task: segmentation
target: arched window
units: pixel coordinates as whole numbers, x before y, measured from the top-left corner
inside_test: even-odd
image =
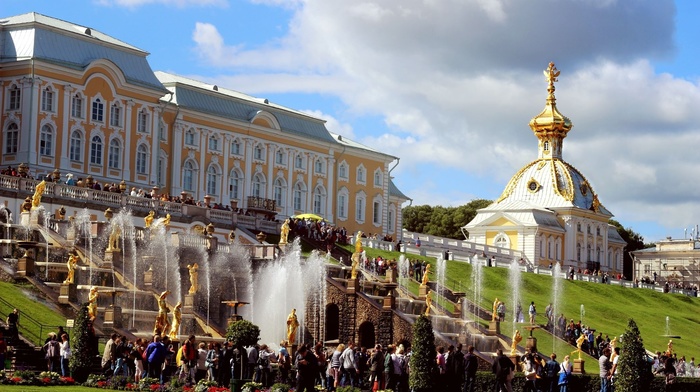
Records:
[[[100,165],[102,164],[103,144],[101,136],[93,136],[91,140],[90,159],[90,164]]]
[[[216,135],[212,135],[209,139],[209,150],[212,151],[219,151],[220,147],[219,146],[219,139]]]
[[[144,144],[140,144],[137,148],[136,159],[136,172],[139,174],[147,174],[148,162],[148,158],[149,154],[148,151],[148,147]]]
[[[300,154],[297,154],[295,158],[295,168],[298,169],[304,169],[304,161],[303,156],[300,152]]]
[[[112,169],[120,169],[121,146],[121,142],[117,139],[111,139],[108,152],[108,167]]]
[[[185,144],[189,146],[197,146],[196,142],[195,133],[194,129],[190,128],[185,133]]]
[[[550,145],[549,141],[545,141],[543,144],[543,150],[545,151],[549,151],[550,147]]]
[[[234,140],[230,143],[230,154],[233,155],[241,155],[241,145],[238,139]]]
[[[275,160],[276,164],[281,165],[285,165],[285,153],[283,149],[277,149],[276,153],[275,154]]]
[[[230,198],[238,200],[241,196],[240,189],[242,178],[242,176],[238,170],[235,169],[231,171],[229,179],[229,194]]]
[[[40,138],[40,155],[47,156],[53,156],[53,130],[51,126],[47,124],[41,127]]]
[[[303,210],[304,202],[306,198],[306,187],[304,183],[300,182],[295,184],[293,197],[293,206],[294,210],[298,210],[299,211]]]
[[[343,187],[338,193],[337,200],[337,212],[338,218],[343,220],[347,219],[348,215],[348,202],[349,194],[347,188]]]
[[[359,183],[365,183],[366,181],[366,173],[364,167],[361,165],[362,166],[358,167],[356,173],[357,177],[356,181]]]
[[[499,233],[498,233],[494,239],[494,245],[497,247],[506,248],[510,248],[510,239],[505,233],[501,232]]]
[[[70,160],[75,161],[82,161],[82,146],[83,142],[82,138],[82,134],[79,130],[74,130],[71,134],[70,144],[69,155]]]
[[[324,165],[325,167],[323,160],[319,158],[320,159],[316,159],[315,164],[315,169],[314,169],[317,174],[323,174],[324,172]]]
[[[264,161],[265,159],[264,149],[262,145],[258,144],[254,147],[254,159],[260,161]]]
[[[92,106],[91,117],[92,121],[101,122],[103,122],[104,110],[104,103],[98,98],[97,98],[93,101]]]
[[[265,197],[265,180],[264,176],[260,173],[256,173],[253,177],[252,182],[252,196],[258,197],[260,198]]]
[[[185,162],[183,170],[183,189],[192,193],[195,189],[195,185],[197,182],[196,165],[190,160]]]
[[[274,183],[273,193],[274,192],[273,197],[277,206],[284,206],[286,184],[283,178],[277,178]]]
[[[218,193],[219,173],[217,165],[210,165],[207,171],[206,190],[207,194],[212,195],[217,195]]]
[[[319,185],[314,189],[313,200],[313,211],[315,214],[322,215],[325,213],[326,197],[326,193],[325,188]]]
[[[5,135],[5,154],[13,154],[17,153],[18,149],[19,135],[18,125],[15,123],[10,123],[7,128]]]
[[[380,187],[383,185],[382,176],[383,178],[381,170],[380,171],[379,169],[374,172],[374,180],[373,182],[375,187]]]

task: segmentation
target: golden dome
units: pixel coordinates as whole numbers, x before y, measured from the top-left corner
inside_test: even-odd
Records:
[[[563,139],[571,129],[573,125],[570,119],[559,112],[556,106],[556,99],[554,93],[555,89],[554,82],[558,81],[557,77],[559,76],[560,72],[555,66],[553,62],[550,62],[547,70],[543,71],[548,83],[548,96],[543,111],[532,119],[529,124],[530,127],[539,139],[545,139],[549,140],[553,138]]]

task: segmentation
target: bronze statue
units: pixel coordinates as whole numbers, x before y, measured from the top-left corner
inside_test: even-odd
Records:
[[[522,337],[518,329],[517,331],[517,328],[513,336],[511,346],[511,355],[517,355],[517,348],[518,344],[522,341]]]
[[[189,271],[189,276],[191,285],[188,292],[190,294],[194,294],[197,292],[198,288],[198,263],[195,263],[191,265],[188,264],[187,267]]]
[[[173,310],[172,325],[170,329],[169,335],[172,340],[177,340],[178,332],[181,323],[182,317],[182,310],[181,312],[182,303],[178,302]]]
[[[288,236],[290,229],[289,223],[289,219],[285,219],[285,220],[281,227],[280,236],[280,240],[279,245],[284,245],[288,243]]]
[[[76,252],[70,254],[67,263],[68,271],[68,275],[66,279],[63,283],[66,284],[73,284],[74,282],[74,275],[75,269],[78,263],[79,258]]]
[[[152,223],[154,219],[155,213],[152,209],[144,219],[146,228],[150,228]]]
[[[170,324],[167,318],[167,314],[170,311],[167,305],[166,299],[168,294],[171,293],[168,291],[163,291],[158,298],[158,303],[159,309],[155,324],[153,334],[166,334],[170,328]]]
[[[21,206],[21,212],[27,212],[31,211],[32,207],[32,200],[30,196],[27,196]]]
[[[38,208],[40,206],[41,198],[45,190],[46,186],[46,182],[43,180],[38,184],[37,184],[35,188],[35,192],[32,198],[32,205],[31,209],[33,210]]]
[[[423,275],[421,284],[424,286],[427,286],[429,278],[430,268],[431,264],[427,264]]]
[[[97,317],[97,300],[99,295],[97,286],[93,286],[90,290],[88,300],[88,310],[89,320],[94,321]]]
[[[289,345],[293,345],[295,340],[296,335],[296,331],[299,325],[298,319],[296,315],[296,309],[292,309],[292,310],[288,317],[286,322],[287,324],[287,341]]]

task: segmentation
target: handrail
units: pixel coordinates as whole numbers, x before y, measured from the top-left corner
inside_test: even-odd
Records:
[[[18,326],[18,332],[32,343],[39,347],[43,346],[44,331],[54,331],[57,326],[42,324],[27,314],[22,312]],[[12,311],[17,307],[0,297],[0,315],[4,319],[6,319]],[[26,320],[31,324],[35,325],[39,332],[36,333],[26,326]],[[4,310],[6,306],[9,309],[6,313]]]

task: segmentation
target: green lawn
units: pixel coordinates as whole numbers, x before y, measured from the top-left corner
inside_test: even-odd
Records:
[[[0,297],[10,305],[0,302],[0,313],[4,322],[7,315],[12,311],[12,307],[16,307],[20,312],[20,333],[28,339],[35,343],[42,343],[49,332],[55,332],[58,326],[66,326],[66,318],[54,308],[52,304],[45,302],[39,293],[29,284],[15,284],[4,282],[0,282]]]

